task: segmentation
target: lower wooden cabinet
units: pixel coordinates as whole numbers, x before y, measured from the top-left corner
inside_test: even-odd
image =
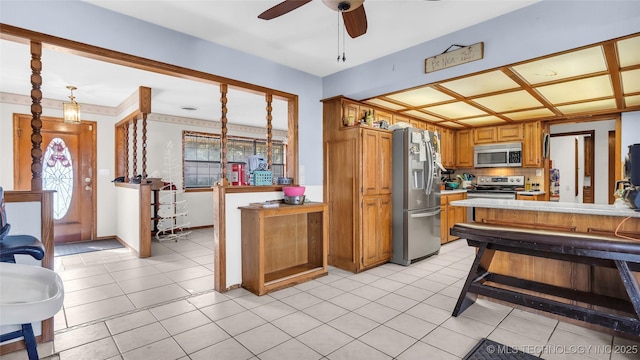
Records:
[[[242,271],[242,286],[257,295],[261,295],[319,277],[327,274],[327,246],[328,206],[323,203],[308,203],[301,205],[281,205],[277,208],[265,208],[254,206],[241,207]]]
[[[539,201],[543,201],[544,199],[544,194],[516,194],[516,200],[522,200]]]
[[[392,197],[389,195],[387,196],[365,197],[363,201],[362,238],[362,268],[366,268],[386,262],[391,258],[393,245],[392,240]]]
[[[458,237],[449,234],[450,228],[457,223],[465,223],[467,220],[467,207],[455,206],[448,205],[452,201],[467,199],[466,193],[458,193],[441,195],[441,244],[443,244],[458,239]]]

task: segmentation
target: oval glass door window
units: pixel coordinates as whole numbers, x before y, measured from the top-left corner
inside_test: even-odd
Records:
[[[43,190],[55,190],[53,203],[54,209],[54,220],[62,219],[68,211],[70,206],[73,193],[74,183],[74,172],[71,155],[68,148],[65,143],[61,138],[54,138],[48,145],[43,160],[43,171],[42,176],[43,186]]]

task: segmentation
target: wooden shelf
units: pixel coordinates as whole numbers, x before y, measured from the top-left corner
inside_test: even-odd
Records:
[[[261,206],[248,206],[240,207],[241,213],[242,263],[242,286],[255,294],[260,295],[310,280],[327,274],[327,252],[328,206],[323,203],[306,203],[302,205],[291,205],[283,204],[276,208],[265,208]]]
[[[273,285],[277,282],[293,277],[297,277],[304,274],[313,272],[318,271],[323,271],[323,267],[308,263],[291,267],[270,273],[264,275],[265,286]]]

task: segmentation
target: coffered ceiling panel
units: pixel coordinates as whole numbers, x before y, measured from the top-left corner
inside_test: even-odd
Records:
[[[425,110],[431,112],[449,119],[456,119],[463,118],[474,117],[482,115],[488,115],[486,112],[478,108],[468,104],[464,102],[456,102],[425,108]]]
[[[474,96],[480,94],[485,94],[510,89],[514,89],[519,87],[519,85],[509,77],[501,71],[497,70],[452,81],[445,82],[440,85],[459,94],[468,97]]]
[[[634,95],[636,96],[631,96],[625,97],[625,102],[627,106],[640,106],[640,95]]]
[[[574,102],[589,99],[594,99],[606,97],[613,97],[613,89],[611,85],[611,81],[609,75],[602,75],[600,76],[543,86],[536,88],[546,99],[553,103],[563,103]]]
[[[621,72],[622,83],[623,93],[625,94],[629,94],[633,93],[640,92],[640,69],[635,69],[637,70],[633,70],[625,71]],[[637,52],[640,53],[640,46]]]
[[[586,113],[603,110],[616,108],[616,104],[614,99],[607,99],[605,100],[601,100],[576,104],[567,105],[563,106],[557,106],[558,110],[565,114]]]
[[[495,116],[484,116],[486,117],[472,118],[474,119],[459,120],[459,123],[475,126],[495,125],[504,124],[505,122],[506,121]]]
[[[363,101],[433,122],[441,126],[456,128],[468,128],[491,125],[495,123],[537,120],[549,121],[594,115],[613,114],[628,111],[640,111],[640,32],[626,36],[514,64],[507,65],[461,77],[381,96]],[[426,116],[416,109],[427,112],[435,116]],[[383,105],[383,100],[393,105]]]
[[[415,107],[438,103],[454,99],[454,98],[444,93],[429,87],[423,87],[416,89],[410,90],[400,93],[389,95],[388,98],[402,103],[411,105]]]
[[[606,62],[602,46],[599,46],[560,55],[512,67],[512,69],[530,84],[537,84],[571,78],[599,72],[607,70]]]
[[[443,119],[427,114],[426,113],[415,110],[410,110],[408,111],[402,112],[403,114],[416,117],[422,119],[428,120],[434,122],[439,122],[443,120]]]
[[[465,126],[459,123],[453,122],[443,122],[438,125],[440,125],[445,126],[451,128],[464,128]]]
[[[531,110],[509,113],[504,113],[503,116],[513,120],[525,120],[536,119],[546,117],[551,117],[555,115],[552,111],[546,108],[542,108],[540,109]]]
[[[634,37],[618,41],[617,44],[619,62],[621,67],[626,67],[635,65],[640,64],[640,36],[636,36],[638,37]]]
[[[501,94],[473,99],[474,102],[483,106],[496,112],[514,111],[517,110],[537,108],[544,105],[530,94],[524,90]]]
[[[384,107],[388,109],[394,110],[398,110],[403,109],[406,107],[395,103],[391,102],[381,99],[372,99],[368,101],[367,102],[367,103]]]

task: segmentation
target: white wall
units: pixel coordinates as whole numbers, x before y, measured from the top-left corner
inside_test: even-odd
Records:
[[[115,235],[137,252],[140,253],[140,242],[145,240],[140,239],[140,231],[141,225],[139,221],[140,197],[140,190],[135,188],[117,187],[114,186],[117,206],[113,208],[114,212],[113,216],[116,220],[117,226],[115,230]]]
[[[97,192],[97,237],[110,236],[115,235],[115,218],[112,213],[116,203],[114,186],[111,182],[114,177],[114,157],[113,153],[114,143],[114,127],[115,121],[113,117],[105,115],[94,114],[83,112],[84,120],[97,122],[97,178],[95,182],[95,188]],[[5,97],[0,105],[0,165],[0,185],[7,190],[14,190],[13,153],[13,113],[30,114],[30,97],[28,100],[29,104],[24,104],[17,100],[10,104]],[[43,107],[42,116],[62,117],[61,103],[58,108]]]
[[[552,137],[550,144],[550,158],[553,163],[553,168],[559,169],[560,173],[560,182],[559,202],[564,202],[581,203],[583,200],[583,186],[585,185],[584,172],[584,135],[578,136],[566,136]],[[575,170],[575,157],[576,153],[575,144],[575,140],[578,140],[578,147],[577,151],[578,159],[578,170],[576,174]],[[578,181],[577,184],[578,188],[577,196],[575,191],[576,181],[576,176]]]
[[[554,134],[579,131],[595,130],[594,147],[594,175],[591,180],[595,189],[594,196],[594,203],[603,204],[608,204],[608,198],[609,194],[608,185],[608,163],[609,159],[608,148],[608,131],[615,131],[615,120],[608,120],[604,121],[584,122],[572,124],[564,124],[552,125],[549,133]],[[561,151],[557,152],[552,141],[550,149],[552,161],[555,157],[569,157]],[[560,173],[561,179],[561,189],[565,187],[566,171]],[[552,167],[557,167],[555,160]],[[623,126],[623,133],[627,130]],[[573,163],[573,157],[571,156],[571,163]],[[571,152],[567,154],[573,154],[572,150]]]
[[[630,112],[622,114],[622,118],[621,121],[623,130],[621,136],[622,155],[621,160],[624,164],[624,159],[628,153],[628,149],[629,145],[640,143],[640,110],[635,112]]]

